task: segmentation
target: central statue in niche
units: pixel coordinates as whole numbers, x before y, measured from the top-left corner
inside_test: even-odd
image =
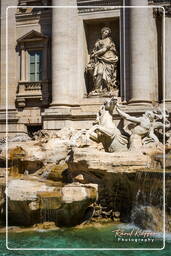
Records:
[[[94,48],[90,56],[90,60],[86,67],[86,72],[90,74],[93,78],[93,90],[88,94],[91,95],[106,94],[114,96],[118,96],[118,88],[117,73],[117,69],[118,57],[115,44],[112,40],[111,35],[111,29],[108,27],[103,27],[101,30],[101,36],[102,38],[96,41]]]

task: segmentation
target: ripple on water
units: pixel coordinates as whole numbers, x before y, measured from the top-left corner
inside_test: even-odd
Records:
[[[9,234],[9,246],[12,248],[25,248],[29,247],[34,248],[44,248],[42,247],[50,248],[75,247],[73,248],[100,247],[98,248],[107,247],[111,247],[116,248],[119,244],[113,239],[113,235],[112,231],[114,226],[110,226],[76,229],[73,228],[47,232],[34,232],[12,233]],[[8,251],[5,247],[5,234],[0,235],[0,240],[1,256],[13,256],[17,255],[28,256],[32,255],[33,256],[74,256],[78,255],[85,256],[128,256],[132,256],[136,255],[141,256],[171,256],[171,234],[166,234],[167,241],[165,250],[157,251],[127,251],[65,251],[25,251]],[[120,225],[114,228],[121,228],[125,230],[129,230],[137,227],[133,225],[125,225]],[[162,233],[157,233],[157,237],[160,242],[160,248],[162,243]],[[126,242],[123,247],[131,248],[134,244]]]

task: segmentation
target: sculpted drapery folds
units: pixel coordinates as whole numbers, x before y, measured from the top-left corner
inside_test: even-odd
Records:
[[[108,27],[104,27],[101,31],[102,39],[97,40],[95,44],[94,48],[90,56],[90,61],[86,67],[86,71],[91,73],[93,77],[93,86],[94,86],[93,90],[90,94],[96,94],[104,92],[113,92],[117,90],[118,83],[117,80],[117,69],[118,57],[115,44],[112,40],[111,35],[111,29]]]

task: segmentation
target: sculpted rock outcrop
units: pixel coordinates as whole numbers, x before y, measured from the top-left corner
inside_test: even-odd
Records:
[[[18,173],[24,173],[25,171],[29,174],[31,174],[35,172],[41,168],[49,163],[58,164],[64,161],[68,153],[68,145],[66,145],[66,143],[61,140],[56,138],[51,138],[53,139],[49,139],[46,143],[44,142],[40,142],[40,140],[30,140],[26,142],[9,142],[8,145],[8,167],[11,168],[10,171]],[[0,158],[0,162],[3,168],[4,166],[5,168],[6,160],[6,148],[5,143],[1,148]]]
[[[72,183],[64,186],[58,184],[58,186],[54,183],[43,182],[38,180],[25,180],[15,179],[8,182],[8,202],[10,223],[20,225],[30,225],[44,221],[54,221],[56,225],[63,226],[70,226],[80,224],[84,219],[84,215],[86,210],[92,203],[96,201],[97,195],[98,186],[94,184],[88,184]]]
[[[72,150],[70,158],[68,161],[68,165],[69,169],[70,170],[74,172],[80,171],[91,172],[104,173],[108,172],[112,173],[134,172],[137,170],[144,168],[148,168],[152,166],[153,166],[153,162],[151,158],[147,155],[139,154],[137,151],[137,154],[133,154],[129,151],[125,152],[117,152],[111,153],[99,151],[95,149],[86,148],[80,149],[81,148],[76,148]]]

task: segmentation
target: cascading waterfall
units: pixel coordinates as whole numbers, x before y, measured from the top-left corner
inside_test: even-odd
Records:
[[[154,173],[148,172],[141,172],[143,173],[138,173],[136,176],[136,181],[138,188],[135,199],[135,204],[134,206],[140,205],[140,204],[145,206],[148,205],[153,205],[159,207],[159,208],[162,207],[163,199],[163,177],[162,172],[152,172]]]
[[[42,223],[44,222],[48,222],[52,221],[56,222],[57,220],[57,213],[56,213],[59,207],[59,198],[58,193],[54,192],[47,192],[45,193],[41,193],[39,194],[40,202],[40,216]]]
[[[164,198],[163,189],[163,173],[164,172],[160,171],[153,172],[140,172],[136,174],[135,180],[137,188],[134,201],[133,202],[131,214],[131,222],[141,226],[143,228],[147,227],[157,229],[161,229],[163,221],[162,217],[163,215],[163,196]]]
[[[50,207],[51,202],[52,201],[48,198],[41,197],[40,204],[41,202],[40,214],[42,223],[48,221],[50,221],[50,213],[49,213],[51,206]]]

